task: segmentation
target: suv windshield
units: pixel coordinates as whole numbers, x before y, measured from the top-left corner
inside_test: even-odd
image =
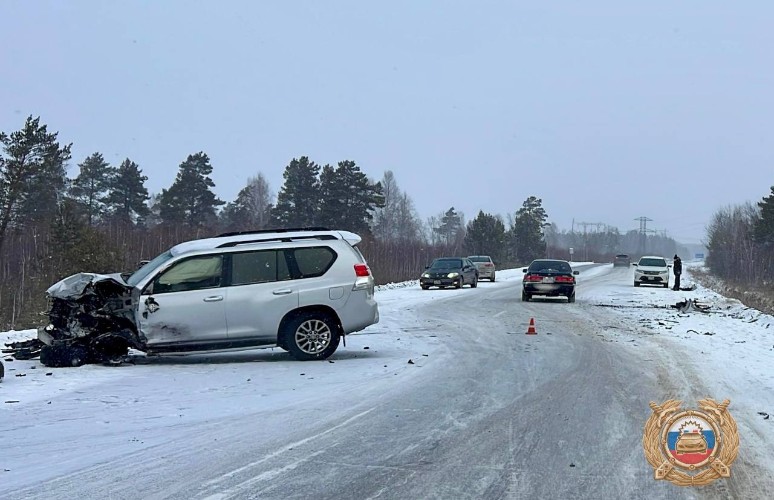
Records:
[[[639,261],[638,265],[640,266],[663,267],[667,267],[667,264],[665,260],[660,258],[644,258]]]
[[[462,263],[461,259],[438,259],[432,262],[431,269],[447,269],[460,268],[462,267]]]
[[[134,287],[154,270],[164,263],[172,258],[172,255],[170,251],[166,251],[155,258],[140,268],[127,279],[127,284]]]

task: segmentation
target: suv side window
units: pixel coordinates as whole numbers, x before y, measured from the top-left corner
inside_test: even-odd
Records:
[[[338,255],[331,249],[327,247],[312,247],[310,248],[297,248],[293,250],[294,257],[299,273],[299,278],[309,278],[322,276],[332,266]]]
[[[152,283],[152,290],[153,294],[187,291],[219,287],[222,280],[222,255],[205,255],[182,260],[155,278]]]
[[[285,258],[284,251],[270,250],[260,250],[262,251],[244,252],[231,254],[231,286],[288,280],[291,278],[287,263]]]

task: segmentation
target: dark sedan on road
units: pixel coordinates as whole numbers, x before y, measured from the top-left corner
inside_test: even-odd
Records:
[[[529,301],[533,295],[540,295],[553,297],[558,296],[565,296],[570,303],[575,302],[575,291],[576,281],[575,277],[579,272],[573,271],[568,261],[547,259],[536,259],[524,271],[522,301]]]
[[[467,258],[452,257],[436,258],[425,270],[420,277],[420,285],[423,290],[426,290],[433,286],[441,288],[448,287],[452,287],[460,288],[466,284],[473,288],[477,287],[478,279],[478,272],[476,266]]]

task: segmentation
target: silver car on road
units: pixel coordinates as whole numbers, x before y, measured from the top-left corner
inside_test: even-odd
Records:
[[[478,270],[479,274],[479,279],[488,279],[493,282],[496,280],[496,265],[490,256],[482,255],[477,256],[469,256],[468,259],[472,261]]]
[[[360,330],[379,321],[378,306],[374,299],[374,278],[357,245],[361,240],[358,235],[344,231],[286,231],[236,233],[178,244],[144,265],[125,280],[119,275],[76,274],[48,288],[50,325],[38,331],[38,337],[45,345],[41,351],[41,362],[49,366],[69,366],[120,359],[130,347],[153,355],[224,351],[278,346],[300,360],[325,359],[336,350],[342,336]]]

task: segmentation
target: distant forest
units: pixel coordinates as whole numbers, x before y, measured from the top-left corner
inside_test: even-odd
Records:
[[[112,166],[99,151],[79,160],[77,176],[67,177],[72,145],[59,143],[58,132],[52,132],[40,119],[30,116],[19,130],[0,134],[0,330],[34,327],[45,323],[46,301],[44,291],[55,282],[77,272],[113,273],[134,271],[140,260],[151,258],[179,242],[231,232],[271,228],[321,226],[352,231],[364,237],[361,247],[379,284],[415,279],[434,257],[457,255],[491,255],[500,268],[520,266],[540,257],[609,262],[616,253],[665,255],[687,251],[665,235],[631,231],[621,235],[616,228],[599,226],[578,231],[560,231],[550,220],[540,198],[531,195],[506,216],[481,212],[469,221],[452,206],[423,221],[419,218],[410,195],[400,189],[392,171],[385,171],[380,181],[372,181],[353,160],[343,160],[334,165],[319,165],[306,156],[291,159],[284,168],[283,183],[276,195],[262,173],[256,172],[233,200],[227,202],[215,196],[210,157],[202,151],[183,156],[174,182],[159,193],[148,193],[142,167],[129,158]],[[713,238],[734,237],[753,221],[752,207],[718,213],[710,237],[711,252],[718,252],[717,269],[733,269],[736,253],[725,254]],[[750,250],[738,239],[744,253]],[[727,226],[735,228],[729,236]]]

